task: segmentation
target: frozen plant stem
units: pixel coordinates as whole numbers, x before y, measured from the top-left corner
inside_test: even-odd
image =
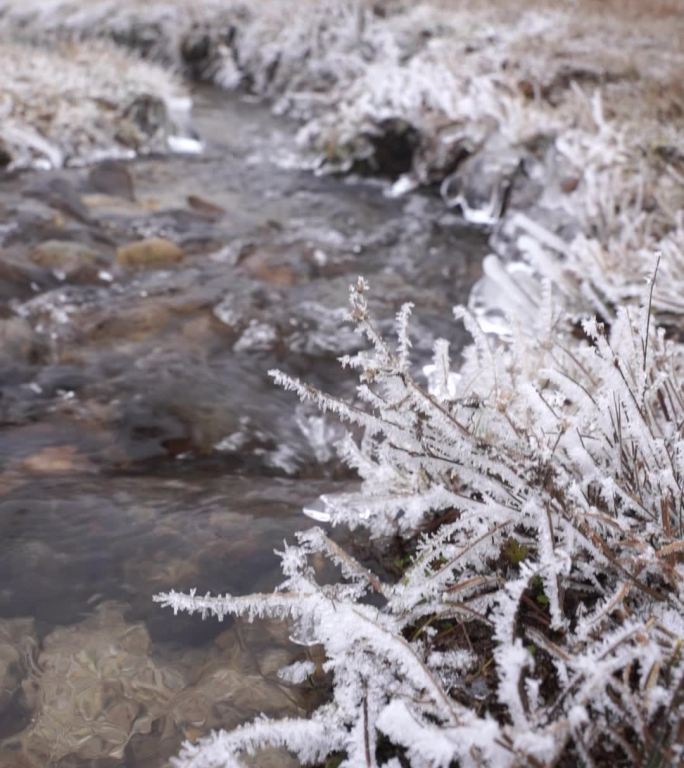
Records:
[[[367,311],[367,282],[360,278],[350,291],[351,314],[370,348],[341,362],[359,375],[358,402],[351,405],[278,373],[275,380],[364,431],[358,442],[346,439],[343,456],[362,475],[361,491],[323,499],[332,524],[367,528],[372,537],[399,533],[410,555],[397,582],[382,580],[317,528],[301,533],[281,554],[285,582],[271,595],[202,597],[169,593],[156,598],[179,611],[288,619],[301,642],[322,644],[333,680],[332,697],[312,715],[306,743],[297,737],[306,721],[290,721],[290,731],[266,720],[186,747],[176,763],[184,767],[240,765],[240,756],[269,745],[285,746],[306,763],[320,763],[328,754],[343,753],[342,766],[392,766],[391,751],[400,750],[412,768],[439,766],[550,766],[576,755],[588,766],[600,765],[599,754],[622,754],[646,766],[657,742],[658,753],[676,762],[683,750],[678,740],[678,699],[683,677],[684,628],[681,520],[684,443],[681,389],[684,349],[651,323],[650,297],[644,301],[637,321],[628,307],[618,308],[609,332],[587,316],[581,339],[563,324],[546,325],[541,345],[535,335],[542,331],[511,322],[512,334],[492,349],[465,312],[457,313],[476,334],[457,375],[445,368],[445,342],[435,345],[435,388],[421,386],[410,373],[409,306],[397,315],[397,350],[379,334]],[[320,554],[342,570],[337,583],[320,585],[310,561]],[[486,690],[484,699],[473,694],[464,680],[479,679]],[[674,393],[664,410],[658,395],[665,389]],[[382,736],[390,754],[378,748]],[[368,603],[371,591],[382,600]],[[671,524],[676,509],[680,526]]]

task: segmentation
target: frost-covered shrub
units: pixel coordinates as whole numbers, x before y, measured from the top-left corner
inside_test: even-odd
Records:
[[[501,228],[495,247],[503,256],[512,252],[530,266],[536,277],[551,280],[569,311],[588,306],[607,322],[614,322],[616,307],[639,300],[644,281],[652,270],[651,253],[662,253],[661,273],[652,298],[651,308],[665,323],[684,314],[684,216],[684,185],[675,170],[648,157],[643,139],[634,125],[623,125],[606,119],[600,91],[590,99],[580,98],[577,103],[578,113],[586,112],[582,127],[565,131],[555,142],[566,175],[577,187],[564,195],[552,186],[540,199],[538,207],[527,213],[512,212]],[[568,232],[561,234],[554,231],[554,220],[558,220],[562,210]]]
[[[494,343],[466,309],[456,313],[474,338],[457,373],[450,368],[448,343],[438,341],[426,388],[410,372],[409,305],[398,314],[396,349],[378,334],[367,312],[365,282],[360,280],[351,293],[352,318],[369,342],[369,349],[342,362],[359,373],[358,401],[345,404],[278,373],[277,381],[360,429],[361,438],[345,442],[344,457],[364,479],[360,493],[325,499],[330,522],[365,527],[375,536],[401,532],[411,557],[396,583],[379,578],[315,527],[281,552],[285,581],[275,593],[242,597],[169,593],[156,598],[175,609],[223,617],[229,614],[290,619],[298,642],[322,645],[326,655],[324,670],[332,675],[332,697],[307,720],[258,721],[185,747],[178,766],[238,766],[241,756],[265,745],[285,746],[311,765],[339,752],[343,766],[461,766],[674,764],[684,756],[680,727],[683,673],[684,440],[683,347],[667,338],[652,320],[653,285],[647,285],[639,305],[619,308],[609,329],[587,315],[572,325],[559,315],[551,284],[544,281],[534,317],[509,316],[507,340]],[[320,582],[313,562],[322,554],[340,569],[338,583]]]

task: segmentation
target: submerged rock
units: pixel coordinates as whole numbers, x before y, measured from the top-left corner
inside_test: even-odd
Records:
[[[8,357],[15,361],[34,362],[40,358],[44,348],[42,342],[28,321],[20,317],[10,317],[5,319],[0,319],[0,355]]]
[[[88,175],[88,185],[95,192],[105,195],[122,198],[133,201],[135,197],[133,180],[129,171],[125,164],[114,160],[105,160],[91,169]]]
[[[57,445],[43,448],[30,455],[20,463],[20,468],[28,473],[39,474],[57,474],[78,471],[82,472],[92,470],[92,466],[87,457],[81,455],[76,447],[71,445]]]
[[[152,237],[120,247],[117,251],[117,262],[122,266],[140,269],[156,269],[178,263],[184,259],[184,251],[172,241],[159,237]]]
[[[45,177],[38,177],[33,185],[27,190],[27,194],[41,201],[70,218],[86,224],[91,222],[90,215],[80,196],[79,192],[71,182],[66,177],[49,174]]]
[[[30,655],[35,644],[35,631],[33,619],[6,619],[0,621],[0,716],[2,716],[15,696],[20,691],[21,682],[27,671]]]
[[[33,714],[29,726],[0,744],[0,763],[41,767],[82,760],[136,760],[147,755],[156,766],[161,757],[177,750],[182,739],[202,735],[222,725],[234,726],[261,712],[277,715],[300,712],[296,694],[259,673],[259,666],[234,629],[222,633],[223,642],[181,653],[166,651],[161,655],[153,653],[150,637],[143,623],[128,623],[124,617],[125,606],[106,602],[92,616],[73,626],[56,628],[45,638],[34,668],[26,676],[26,645],[32,643],[32,621],[20,620],[0,624],[0,709],[7,704],[21,687],[24,703]],[[287,665],[292,655],[282,647],[270,651],[269,672],[275,658]],[[273,631],[263,635],[275,643]],[[8,762],[11,756],[17,757],[17,763]]]
[[[99,270],[107,263],[96,250],[77,242],[50,240],[42,243],[30,253],[29,257],[34,264],[49,270],[60,279],[87,281],[97,280]]]
[[[170,679],[155,678],[155,665],[148,663],[149,639],[143,625],[126,625],[118,606],[110,605],[103,607],[96,615],[77,626],[57,629],[46,637],[38,661],[41,672],[24,681],[24,695],[34,713],[32,723],[17,739],[37,764],[55,763],[72,754],[91,760],[97,757],[122,757],[125,746],[132,733],[150,730],[150,724],[141,705],[132,694],[134,686],[171,684]]]

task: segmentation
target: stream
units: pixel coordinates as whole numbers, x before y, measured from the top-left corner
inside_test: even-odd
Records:
[[[334,456],[341,428],[274,387],[267,371],[277,367],[335,394],[353,396],[354,378],[341,372],[337,358],[362,348],[360,337],[344,322],[349,284],[362,273],[371,285],[371,306],[382,328],[390,331],[399,306],[410,299],[416,306],[412,329],[416,362],[425,361],[437,336],[450,337],[456,350],[465,339],[451,318],[451,307],[466,300],[486,251],[486,233],[468,226],[446,210],[436,193],[388,198],[385,182],[317,175],[296,165],[295,125],[272,115],[265,107],[207,87],[196,90],[194,124],[205,145],[202,154],[152,156],[55,171],[27,171],[0,179],[0,766],[160,767],[184,740],[223,726],[232,727],[263,711],[274,716],[307,712],[321,692],[282,683],[275,674],[282,665],[306,658],[307,650],[289,643],[286,627],[265,623],[217,622],[170,614],[152,602],[154,593],[171,588],[243,593],[270,589],[280,581],[276,550],[309,522],[300,511],[321,495],[355,482]]]

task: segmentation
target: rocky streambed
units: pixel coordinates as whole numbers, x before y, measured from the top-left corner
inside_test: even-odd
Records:
[[[195,127],[206,145],[203,154],[143,157],[127,162],[109,160],[82,168],[8,173],[0,181],[0,355],[2,359],[0,451],[0,766],[160,766],[183,740],[240,723],[260,712],[276,715],[306,711],[323,692],[309,684],[294,686],[277,678],[277,670],[289,661],[306,659],[309,650],[289,643],[285,627],[205,622],[170,615],[151,602],[161,589],[182,588],[243,593],[271,588],[280,580],[274,549],[306,523],[300,512],[323,492],[353,483],[335,459],[336,428],[274,387],[266,372],[276,366],[336,393],[352,392],[353,380],[340,375],[337,357],[357,350],[361,341],[344,321],[348,285],[361,272],[369,279],[379,316],[389,325],[402,302],[417,301],[422,309],[415,325],[417,360],[427,356],[437,335],[458,338],[450,307],[465,300],[479,273],[487,237],[446,210],[436,194],[389,198],[384,184],[360,178],[319,177],[294,163],[293,126],[264,108],[209,88],[195,92]],[[283,755],[265,756],[263,764],[285,765]]]

